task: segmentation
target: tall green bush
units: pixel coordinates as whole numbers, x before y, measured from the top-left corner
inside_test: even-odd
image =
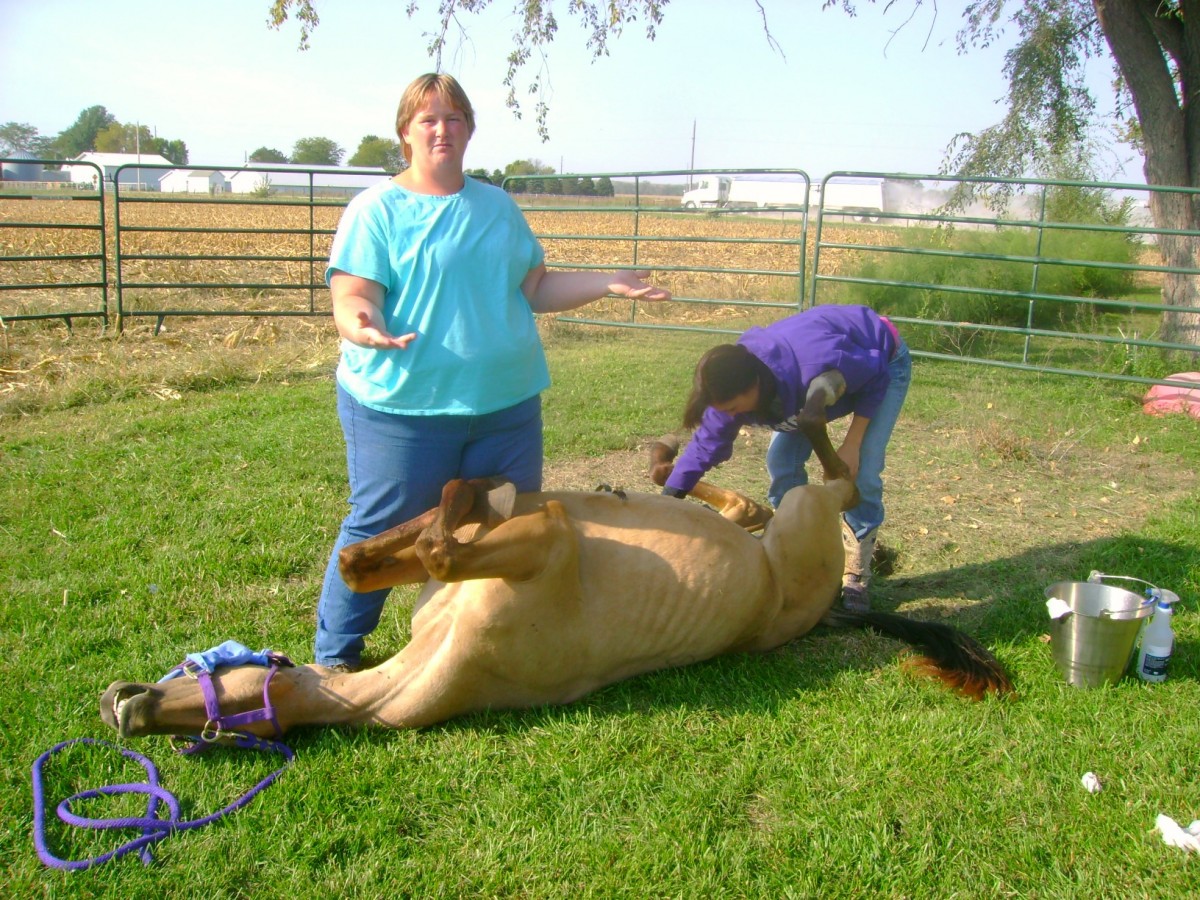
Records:
[[[1081,231],[1077,229],[1044,231],[1039,252],[1036,235],[1024,230],[975,231],[907,228],[899,243],[904,252],[882,250],[866,255],[856,274],[875,283],[859,286],[861,300],[881,311],[895,315],[1012,326],[1056,327],[1095,314],[1094,298],[1122,298],[1134,290],[1133,271],[1090,264],[1097,262],[1133,265],[1138,246],[1118,232]],[[1029,294],[1068,297],[1072,300],[1030,300]]]
[[[860,298],[884,312],[958,322],[1050,328],[1072,325],[1095,316],[1099,310],[1089,299],[1122,299],[1134,291],[1134,266],[1140,244],[1121,227],[1128,223],[1133,203],[1127,199],[1116,201],[1104,190],[1077,185],[1058,185],[1048,188],[1038,217],[1047,224],[1042,229],[1016,221],[987,230],[906,228],[895,246],[902,249],[865,251],[857,275],[877,283],[864,286]],[[1062,300],[1032,299],[1030,294],[1069,298]]]

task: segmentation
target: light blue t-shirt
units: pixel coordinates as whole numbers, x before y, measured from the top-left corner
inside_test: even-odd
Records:
[[[484,414],[513,406],[547,389],[550,378],[535,319],[521,286],[529,271],[543,262],[544,253],[516,204],[503,190],[467,177],[462,191],[448,197],[411,193],[388,179],[354,197],[342,215],[332,248],[325,281],[337,270],[380,283],[385,287],[384,320],[391,335],[415,332],[418,337],[405,349],[374,350],[343,341],[337,379],[361,404],[386,412],[415,415]]]

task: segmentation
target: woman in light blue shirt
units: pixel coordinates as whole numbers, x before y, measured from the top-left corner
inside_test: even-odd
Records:
[[[506,477],[521,491],[540,490],[543,458],[540,394],[551,382],[533,314],[567,311],[610,294],[649,301],[670,299],[669,292],[645,283],[641,272],[548,272],[542,250],[518,207],[503,190],[465,177],[463,159],[475,125],[472,104],[450,75],[428,73],[407,86],[397,113],[397,129],[408,168],[355,197],[345,210],[334,241],[326,275],[343,350],[337,371],[338,411],[346,441],[351,505],[333,548],[317,608],[316,663],[347,670],[359,669],[366,636],[377,626],[389,590],[355,594],[338,572],[338,552],[349,544],[368,539],[437,505],[443,485],[454,478]]]

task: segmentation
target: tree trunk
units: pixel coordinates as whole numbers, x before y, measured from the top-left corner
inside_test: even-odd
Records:
[[[1200,83],[1200,47],[1194,46],[1200,23],[1195,17],[1167,17],[1156,0],[1093,0],[1096,15],[1113,57],[1127,85],[1142,132],[1147,185],[1200,188],[1200,110],[1190,103],[1189,95]],[[1159,235],[1159,247],[1166,267],[1194,271],[1165,273],[1162,296],[1164,307],[1161,332],[1163,341],[1187,344],[1200,349],[1200,276],[1194,273],[1200,266],[1200,219],[1196,194],[1151,192],[1150,211],[1156,228],[1193,233]],[[1177,64],[1181,81],[1178,90],[1168,61]]]
[[[1161,332],[1163,341],[1200,347],[1200,276],[1188,273],[1166,272],[1163,281],[1162,296],[1164,307]],[[1151,211],[1156,227],[1196,231],[1197,227],[1192,196],[1166,193],[1154,193],[1151,198]],[[1158,244],[1164,265],[1170,268],[1196,269],[1200,258],[1200,240],[1194,235],[1158,235]]]

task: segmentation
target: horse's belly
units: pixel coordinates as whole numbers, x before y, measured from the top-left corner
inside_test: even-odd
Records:
[[[414,640],[422,632],[440,647],[431,662],[445,674],[474,680],[484,702],[496,704],[517,696],[524,702],[566,702],[608,683],[642,672],[690,663],[749,646],[777,613],[779,601],[761,542],[712,513],[689,504],[672,501],[657,509],[652,530],[642,515],[587,516],[569,509],[574,526],[574,550],[559,556],[548,570],[525,582],[484,579],[427,587],[413,625]]]

